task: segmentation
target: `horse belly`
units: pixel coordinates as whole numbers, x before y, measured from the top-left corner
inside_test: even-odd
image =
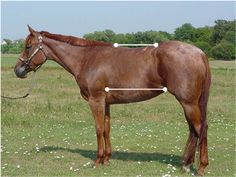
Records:
[[[122,91],[112,90],[108,92],[106,96],[106,102],[110,104],[115,104],[128,103],[144,101],[150,99],[159,95],[162,93],[164,92],[162,91],[158,90],[152,91],[154,90],[137,91],[131,90]]]

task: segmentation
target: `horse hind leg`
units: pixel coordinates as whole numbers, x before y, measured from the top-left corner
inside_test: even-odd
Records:
[[[198,137],[197,136],[195,132],[194,127],[190,124],[192,123],[188,122],[189,124],[189,135],[186,145],[183,158],[183,165],[182,169],[187,172],[190,172],[190,168],[194,162],[195,155],[197,144]]]
[[[204,171],[206,167],[208,164],[208,155],[207,138],[207,132],[208,126],[206,122],[203,122],[201,127],[201,131],[199,139],[200,156],[200,162],[199,167],[197,171],[198,175],[204,175]]]
[[[198,104],[197,100],[196,102],[190,103],[181,102],[182,107],[183,107],[186,119],[189,125],[189,137],[187,142],[183,158],[183,169],[186,171],[190,171],[190,167],[193,163],[194,162],[195,154],[197,146],[197,142],[200,136],[201,126],[201,113]]]
[[[198,173],[199,175],[203,175],[204,174],[204,170],[208,164],[208,152],[207,139],[207,135],[208,125],[206,119],[206,111],[207,107],[208,95],[202,95],[199,101],[199,106],[200,106],[202,122],[200,134],[199,140],[200,156],[200,164],[198,169]],[[203,94],[207,94],[209,93],[205,93]]]

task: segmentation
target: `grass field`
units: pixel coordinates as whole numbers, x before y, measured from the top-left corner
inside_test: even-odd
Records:
[[[111,138],[113,149],[113,153],[110,166],[93,169],[92,165],[96,155],[96,138],[93,118],[87,103],[80,95],[78,87],[71,75],[53,63],[49,63],[37,72],[35,85],[30,97],[20,100],[1,100],[1,176],[165,176],[192,176],[199,161],[197,159],[191,173],[184,173],[180,170],[181,164],[181,158],[188,134],[188,130],[182,109],[173,96],[168,93],[145,102],[122,105],[112,105],[111,110]],[[235,176],[235,168],[236,164],[235,157],[235,62],[211,61],[212,73],[212,85],[208,109],[209,135],[209,165],[206,171],[206,176]],[[31,73],[26,80],[17,79],[13,72],[16,56],[3,55],[1,61],[2,66],[1,74],[2,94],[13,96],[22,95],[27,91],[32,75]]]

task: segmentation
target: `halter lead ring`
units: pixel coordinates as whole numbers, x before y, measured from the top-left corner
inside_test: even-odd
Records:
[[[30,57],[25,59],[21,57],[17,58],[26,65],[35,72],[36,71],[46,62],[47,58],[45,52],[43,51],[42,40],[43,39],[41,35],[39,37],[38,35],[39,44],[35,51],[32,53]],[[33,57],[40,51],[42,51],[44,55],[45,58],[44,59],[43,63],[42,63],[35,68],[33,70],[30,66],[30,62],[31,64]]]

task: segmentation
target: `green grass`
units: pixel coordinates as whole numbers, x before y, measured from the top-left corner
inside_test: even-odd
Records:
[[[87,103],[80,95],[78,87],[72,76],[52,62],[37,72],[35,86],[30,97],[20,100],[1,100],[1,126],[2,130],[1,143],[1,170],[2,176],[139,176],[161,176],[167,174],[174,176],[191,176],[195,169],[190,173],[182,173],[180,169],[181,158],[188,134],[188,130],[182,109],[173,96],[168,93],[147,101],[133,104],[113,105],[111,109],[111,137],[113,152],[110,166],[93,169],[91,167],[96,156],[96,138],[93,118]],[[235,176],[235,74],[234,63],[222,65],[217,61],[211,61],[213,85],[212,86],[208,109],[209,135],[209,165],[206,171],[206,176]],[[1,61],[2,67],[1,73],[2,81],[2,93],[13,96],[22,95],[26,92],[32,76],[24,80],[16,78],[12,70],[17,56],[3,56]],[[198,159],[193,167],[197,167]]]

